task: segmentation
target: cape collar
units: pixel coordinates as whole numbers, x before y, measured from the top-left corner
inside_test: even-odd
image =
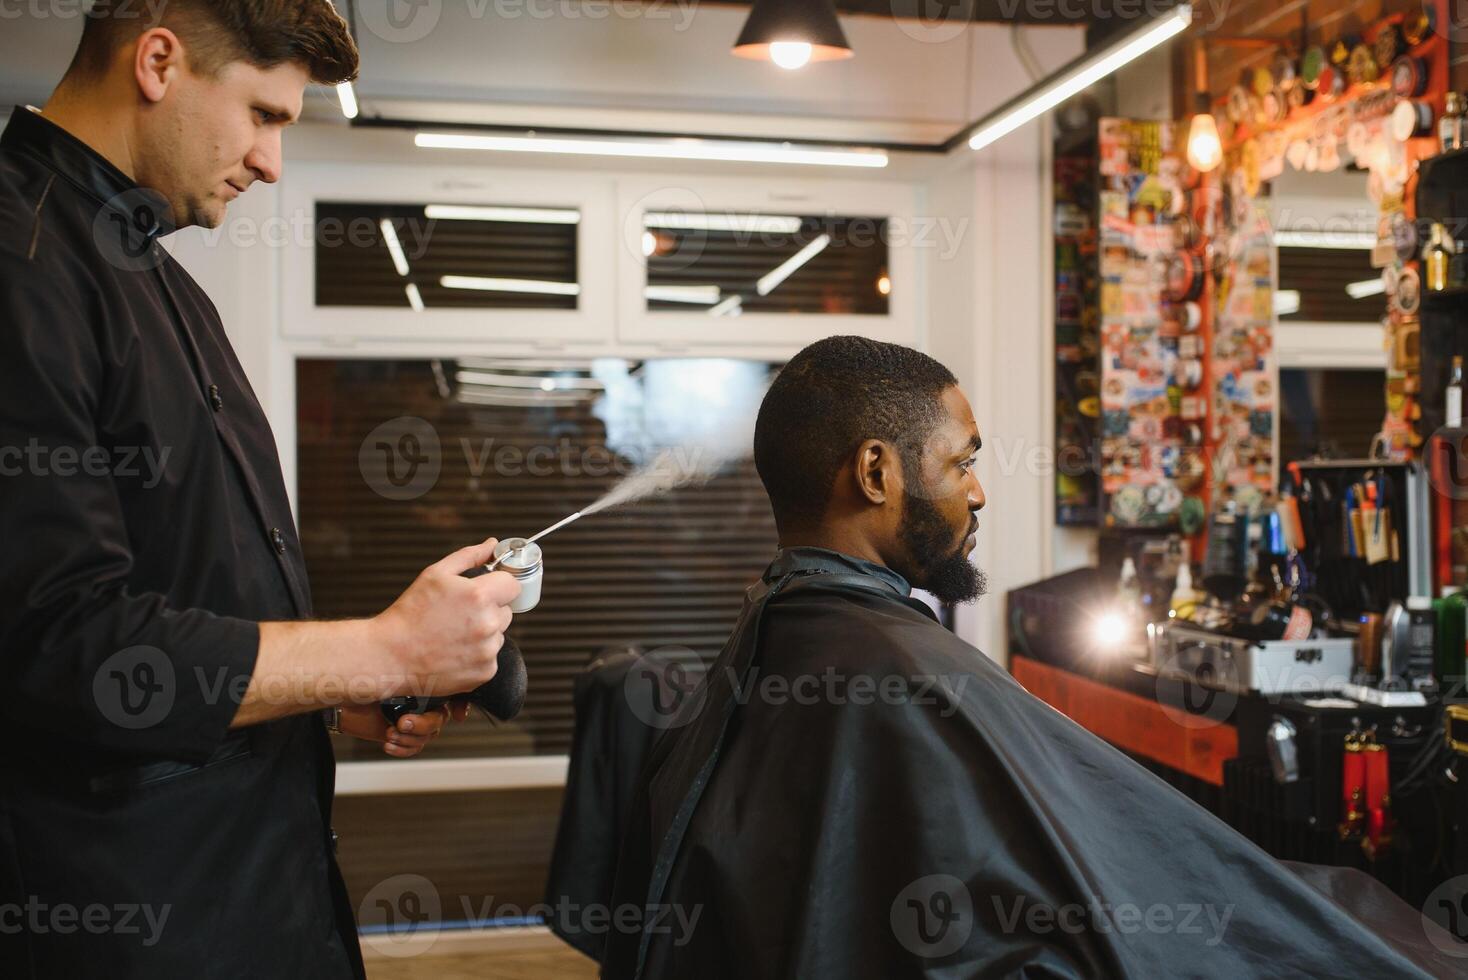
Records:
[[[911,596],[911,587],[904,577],[885,566],[839,552],[817,547],[797,547],[781,550],[763,575],[763,581],[770,582],[789,574],[804,575],[826,573],[856,573],[868,576],[890,589],[898,596],[905,598]]]
[[[122,215],[125,221],[121,223],[132,236],[149,243],[175,230],[166,202],[157,192],[141,187],[95,150],[29,106],[16,106],[0,139],[0,148],[30,157],[60,176],[105,207]]]

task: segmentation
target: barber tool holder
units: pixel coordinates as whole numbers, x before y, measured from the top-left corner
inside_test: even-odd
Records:
[[[1298,693],[1313,695],[1334,692],[1351,679],[1354,641],[1348,638],[1267,641],[1259,642],[1220,634],[1182,623],[1165,622],[1150,629],[1152,662],[1161,676],[1192,681],[1206,688],[1239,694],[1252,693],[1275,695]]]
[[[1292,463],[1281,476],[1281,483],[1298,499],[1306,544],[1300,555],[1315,577],[1314,592],[1326,602],[1338,620],[1352,620],[1366,613],[1383,614],[1393,600],[1404,601],[1409,595],[1434,596],[1429,483],[1421,464],[1357,458],[1353,460],[1315,460]],[[1397,546],[1391,559],[1374,564],[1352,549],[1342,506],[1354,486],[1376,485],[1392,514]]]
[[[1340,826],[1345,810],[1342,793],[1346,736],[1368,733],[1386,751],[1391,779],[1400,781],[1429,740],[1443,737],[1435,728],[1439,707],[1385,708],[1362,704],[1343,705],[1336,698],[1241,697],[1233,716],[1238,734],[1238,756],[1224,764],[1224,787],[1220,817],[1280,859],[1348,865],[1366,869],[1408,900],[1419,904],[1437,881],[1426,867],[1438,839],[1440,810],[1425,793],[1411,793],[1389,801],[1395,828],[1391,847],[1370,860],[1358,839],[1341,839]],[[1280,783],[1270,757],[1270,733],[1283,723],[1291,730],[1298,777],[1292,782]]]

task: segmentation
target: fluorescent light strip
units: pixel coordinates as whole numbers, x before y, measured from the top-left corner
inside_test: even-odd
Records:
[[[455,373],[455,379],[458,384],[494,387],[527,388],[549,391],[558,390],[603,390],[605,386],[602,382],[594,378],[572,377],[551,377],[516,375],[461,370]]]
[[[407,260],[391,219],[382,219],[379,224],[383,238],[396,270],[400,276],[405,277],[409,276],[409,268]]]
[[[692,160],[879,168],[887,167],[888,157],[885,152],[804,149],[790,144],[776,145],[748,142],[683,139],[662,142],[540,137],[478,135],[424,132],[416,134],[415,143],[422,148],[451,149]]]
[[[981,149],[1047,112],[1143,54],[1185,30],[1192,21],[1192,6],[1181,4],[1154,22],[1096,53],[1087,56],[1019,96],[977,123],[968,140],[971,149]]]
[[[759,296],[766,296],[786,280],[791,275],[823,250],[830,244],[831,238],[829,234],[822,234],[774,270],[763,277],[757,282],[756,288]]]
[[[1379,277],[1371,279],[1353,282],[1346,285],[1345,290],[1352,299],[1361,299],[1385,293],[1385,285]]]
[[[727,315],[741,307],[742,301],[742,296],[735,294],[728,297],[720,302],[708,311],[710,315],[717,316],[722,316]]]
[[[1377,236],[1372,232],[1349,231],[1295,231],[1281,230],[1274,233],[1274,244],[1278,247],[1335,249],[1346,250],[1371,250],[1377,245]]]
[[[799,217],[789,216],[729,213],[725,214],[677,212],[647,212],[644,216],[644,227],[683,230],[702,230],[732,232],[792,234],[799,232],[802,222]]]
[[[417,285],[410,282],[405,285],[405,291],[411,306],[415,312],[423,312],[425,308],[421,294]]]
[[[581,216],[580,210],[561,209],[445,205],[429,205],[424,208],[426,218],[434,220],[464,220],[575,225],[579,223]]]
[[[721,291],[717,285],[655,285],[644,287],[644,299],[666,302],[711,305],[718,303]]]
[[[461,369],[491,372],[518,371],[536,371],[555,372],[571,370],[590,371],[594,365],[592,359],[586,358],[545,359],[513,358],[487,358],[467,356],[456,359],[456,364]]]
[[[359,108],[356,96],[351,82],[344,82],[336,85],[336,90],[340,104],[341,110],[345,118],[349,120],[355,119],[359,114]]]
[[[1297,290],[1279,290],[1274,293],[1273,306],[1275,316],[1284,316],[1298,313],[1301,305],[1301,293]]]
[[[512,406],[519,406],[528,404],[566,406],[579,404],[591,397],[589,393],[547,393],[543,392],[527,393],[478,391],[470,389],[462,389],[456,393],[457,400],[466,404]]]
[[[440,283],[445,288],[476,290],[484,291],[579,296],[580,291],[579,283],[531,280],[479,277],[456,275],[448,275],[441,278]]]

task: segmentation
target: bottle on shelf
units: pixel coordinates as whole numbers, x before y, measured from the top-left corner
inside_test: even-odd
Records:
[[[1134,617],[1140,616],[1142,609],[1142,590],[1135,563],[1129,555],[1124,559],[1121,570],[1117,596],[1119,605],[1126,615]]]
[[[1446,96],[1445,111],[1438,124],[1438,131],[1442,153],[1463,147],[1463,125],[1464,101],[1463,96],[1455,92],[1448,92]]]
[[[1463,359],[1461,355],[1453,355],[1449,382],[1446,389],[1445,420],[1445,425],[1450,428],[1460,428],[1463,422],[1462,411],[1463,379]]]
[[[1185,561],[1178,565],[1174,589],[1169,602],[1170,617],[1179,620],[1191,620],[1202,597],[1194,589],[1190,564]]]
[[[1445,228],[1441,224],[1435,223],[1431,226],[1429,240],[1423,251],[1424,265],[1424,284],[1427,290],[1437,292],[1445,290],[1448,286],[1451,251],[1451,240],[1447,237]]]
[[[1439,600],[1434,605],[1437,616],[1435,643],[1435,673],[1439,688],[1445,697],[1461,698],[1464,693],[1465,654],[1468,650],[1468,596],[1456,586],[1446,586]]]

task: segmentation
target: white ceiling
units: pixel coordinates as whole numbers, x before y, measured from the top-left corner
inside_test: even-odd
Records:
[[[1010,27],[995,24],[926,28],[916,21],[860,16],[842,18],[855,58],[787,72],[769,64],[736,59],[728,52],[747,10],[680,0],[641,4],[607,0],[357,0],[356,27],[363,60],[358,90],[365,114],[461,116],[520,125],[562,125],[844,138],[859,133],[872,140],[934,142],[1023,88],[1028,79],[1013,51]],[[42,102],[63,72],[80,32],[81,18],[58,16],[6,19],[0,38],[0,103]],[[1049,69],[1077,50],[1080,27],[1025,28],[1023,35]],[[335,104],[318,92],[309,102],[314,117],[331,118]]]

